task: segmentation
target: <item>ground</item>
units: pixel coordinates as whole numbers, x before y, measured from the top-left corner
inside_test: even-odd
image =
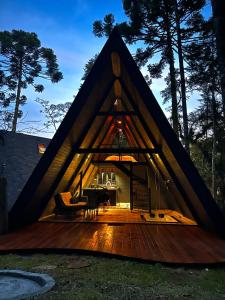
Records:
[[[52,299],[57,300],[61,299],[66,300],[70,300],[74,299],[79,300],[123,299],[141,300],[144,299],[212,299],[225,299],[225,267],[197,267],[193,268],[181,267],[171,267],[160,264],[155,264],[143,263],[135,261],[97,256],[70,254],[65,255],[57,254],[32,254],[34,255],[11,254],[11,255],[0,255],[0,269],[21,269],[27,271],[47,273],[55,279],[56,283],[55,287],[49,292],[43,295],[33,299],[47,300]]]

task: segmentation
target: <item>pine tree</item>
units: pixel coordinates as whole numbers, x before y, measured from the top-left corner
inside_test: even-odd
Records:
[[[22,117],[22,112],[20,109],[21,105],[25,104],[27,100],[26,96],[22,94],[22,91],[28,87],[28,85],[33,86],[36,92],[42,92],[44,89],[44,85],[35,83],[36,78],[42,78],[51,80],[51,82],[55,83],[59,81],[63,78],[62,74],[58,69],[57,59],[52,49],[41,47],[40,41],[35,33],[25,32],[21,30],[13,30],[12,32],[6,31],[0,32],[0,39],[2,47],[0,55],[0,72],[1,78],[0,103],[5,107],[9,107],[15,102],[15,106],[13,112],[10,112],[12,123],[11,127],[12,131],[16,132],[18,118]]]
[[[214,27],[216,36],[217,54],[218,61],[219,65],[220,75],[220,81],[222,94],[223,108],[224,126],[225,124],[225,1],[223,0],[211,0],[212,4],[213,13]]]
[[[82,81],[86,80],[87,77],[97,58],[98,57],[98,53],[94,55],[95,56],[88,60],[88,61],[85,65],[84,69],[84,73],[81,79]]]
[[[148,0],[134,1],[123,1],[123,5],[125,12],[129,19],[129,21],[118,24],[117,25],[121,33],[125,38],[128,43],[132,44],[142,40],[145,46],[136,50],[135,58],[140,67],[148,64],[148,70],[151,78],[158,78],[162,76],[162,72],[166,65],[169,65],[170,89],[170,94],[172,101],[172,122],[174,130],[178,135],[180,124],[179,125],[178,111],[177,86],[175,64],[175,54],[178,53],[179,63],[180,84],[182,101],[183,129],[183,138],[186,149],[189,151],[188,134],[188,124],[186,100],[186,83],[184,65],[184,61],[183,44],[194,34],[196,37],[196,31],[193,31],[193,28],[188,28],[187,24],[188,20],[198,13],[205,3],[205,0],[193,0],[195,1],[183,0],[178,1],[176,0]],[[109,35],[110,31],[113,27],[114,23],[114,18],[112,14],[106,15],[103,21],[96,21],[93,26],[93,30],[96,36]],[[160,53],[161,58],[157,64],[150,64],[149,61],[156,53]]]
[[[187,94],[185,74],[184,59],[185,55],[183,49],[183,44],[187,42],[188,39],[194,35],[196,36],[196,31],[194,27],[187,27],[188,22],[190,26],[189,20],[198,16],[201,9],[205,4],[205,0],[200,0],[190,1],[184,0],[180,1],[174,0],[173,4],[175,13],[176,42],[179,63],[180,83],[180,87],[182,104],[183,126],[183,132],[184,136],[183,138],[185,147],[188,153],[189,153],[188,125],[187,104]]]
[[[225,190],[224,171],[224,156],[225,138],[223,121],[222,104],[219,69],[216,53],[216,46],[212,20],[207,21],[198,22],[202,32],[202,36],[201,40],[195,41],[185,48],[188,54],[186,56],[189,66],[189,85],[192,90],[197,90],[201,95],[201,106],[189,116],[192,122],[190,133],[190,137],[193,145],[197,146],[205,160],[206,164],[201,170],[204,169],[204,176],[211,190],[214,197],[224,205],[223,199]],[[199,167],[199,162],[197,159],[196,163]],[[192,149],[192,155],[196,152]],[[216,191],[220,191],[218,195]]]
[[[172,108],[172,123],[175,133],[178,134],[178,122],[177,104],[176,85],[174,60],[174,55],[172,47],[172,43],[174,36],[173,30],[172,29],[170,15],[172,11],[170,3],[173,0],[165,1],[148,0],[132,1],[125,0],[123,3],[124,10],[130,21],[117,24],[117,26],[121,34],[125,39],[127,43],[132,44],[141,41],[145,43],[145,48],[138,48],[135,57],[136,61],[140,67],[146,65],[153,56],[157,53],[162,54],[159,63],[152,65],[148,63],[148,69],[150,73],[150,76],[155,78],[160,77],[165,66],[168,64],[170,72]],[[104,35],[108,36],[115,24],[113,14],[105,15],[104,21],[95,21],[93,25],[93,31],[96,36],[100,37]]]

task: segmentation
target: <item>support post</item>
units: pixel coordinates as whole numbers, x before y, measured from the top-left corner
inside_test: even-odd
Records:
[[[150,171],[148,167],[146,169],[147,178],[148,186],[148,196],[149,202],[148,200],[149,213],[149,217],[151,214],[152,206],[151,191],[150,176]]]
[[[132,212],[133,209],[133,165],[131,162],[130,167],[130,208]]]
[[[148,201],[149,207],[149,217],[151,214],[151,188],[148,188],[148,192],[149,202]]]
[[[79,199],[82,195],[82,183],[83,177],[83,173],[81,170],[80,174],[80,178],[79,187]]]

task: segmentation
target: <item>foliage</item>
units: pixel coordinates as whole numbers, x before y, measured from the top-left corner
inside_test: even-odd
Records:
[[[163,0],[146,0],[136,1],[124,0],[123,5],[124,10],[129,20],[116,25],[113,14],[106,15],[103,21],[95,21],[93,25],[93,31],[96,36],[100,37],[104,35],[108,36],[114,25],[117,26],[120,32],[125,39],[127,43],[132,44],[137,42],[141,42],[142,47],[137,49],[135,56],[136,61],[140,67],[146,66],[151,78],[158,78],[162,77],[163,71],[169,64],[169,84],[168,88],[170,93],[170,99],[172,99],[172,123],[174,130],[178,135],[179,128],[181,128],[179,121],[177,94],[178,88],[176,82],[175,59],[176,53],[178,53],[180,70],[179,72],[182,103],[183,127],[183,131],[184,143],[188,151],[188,126],[186,102],[186,88],[185,84],[183,44],[187,42],[193,37],[197,37],[197,32],[191,24],[189,19],[196,19],[200,16],[199,12],[206,2],[203,0],[188,1],[184,0],[180,1],[172,0],[167,1]],[[149,63],[155,54],[160,55],[157,63]],[[148,82],[152,80],[147,76]]]
[[[214,195],[221,208],[225,211],[225,182],[224,178],[225,170],[225,159],[224,155],[225,151],[225,135],[222,111],[222,106],[221,99],[217,99],[215,103],[212,100],[211,92],[207,89],[204,95],[203,93],[200,105],[196,110],[189,115],[190,123],[190,138],[192,146],[191,156],[199,170],[207,185]],[[213,142],[215,142],[215,150],[213,150]],[[215,183],[211,182],[215,175]],[[214,193],[212,184],[215,185],[215,191]],[[213,161],[213,156],[215,157]]]
[[[207,20],[199,19],[198,22],[199,31],[201,32],[201,38],[193,41],[185,47],[186,58],[188,65],[187,70],[189,75],[188,82],[189,87],[192,91],[194,89],[201,92],[206,88],[212,86],[216,93],[221,94],[219,80],[218,64],[216,56],[216,49],[215,38],[212,19]]]
[[[2,47],[0,55],[0,104],[1,112],[4,112],[6,107],[11,109],[7,110],[7,121],[12,121],[10,128],[14,131],[16,131],[17,122],[18,118],[21,118],[23,113],[20,107],[24,105],[27,101],[27,97],[21,92],[29,86],[32,86],[36,92],[42,92],[45,87],[41,84],[36,82],[36,78],[49,79],[53,83],[60,81],[63,77],[61,72],[59,72],[56,56],[52,49],[41,47],[41,43],[36,34],[19,30],[12,30],[12,32],[6,31],[0,32],[0,39]],[[16,106],[12,112],[12,103]]]
[[[88,61],[85,65],[84,69],[84,73],[81,79],[83,81],[85,81],[88,75],[96,60],[98,56],[98,53],[94,55],[95,56],[88,60]]]
[[[42,110],[39,112],[44,113],[44,114],[47,121],[44,125],[47,129],[51,127],[53,127],[56,132],[58,126],[62,121],[64,117],[68,111],[71,105],[71,102],[67,102],[58,104],[51,104],[49,101],[42,99],[39,98],[35,100],[42,106]]]
[[[225,1],[223,0],[211,0],[212,7],[213,13],[213,20],[216,39],[216,43],[217,57],[219,69],[221,93],[222,97],[223,109],[224,125],[225,127],[225,38],[224,40],[225,32]]]
[[[224,164],[225,136],[223,118],[223,107],[222,102],[220,80],[218,64],[216,53],[216,48],[215,37],[212,19],[206,20],[198,19],[198,29],[201,33],[201,39],[195,40],[185,47],[189,76],[188,83],[190,90],[196,90],[200,93],[199,106],[195,111],[190,114],[190,128],[189,137],[192,144],[192,157],[198,167],[200,172],[214,196],[223,209],[225,209],[225,186],[224,175],[225,171]]]

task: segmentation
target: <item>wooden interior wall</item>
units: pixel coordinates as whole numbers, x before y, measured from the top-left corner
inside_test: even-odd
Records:
[[[117,191],[117,203],[126,203],[130,202],[130,186],[129,177],[122,172],[118,169],[116,167],[116,179],[118,187],[119,187]]]

